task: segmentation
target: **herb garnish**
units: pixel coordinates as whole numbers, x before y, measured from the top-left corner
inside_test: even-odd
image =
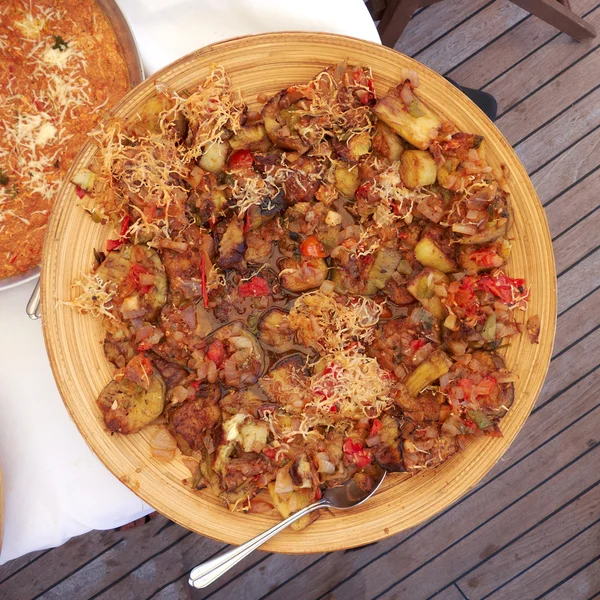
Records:
[[[61,36],[57,36],[53,35],[52,36],[55,42],[51,49],[56,49],[62,52],[66,50],[68,46],[68,42],[64,40]]]

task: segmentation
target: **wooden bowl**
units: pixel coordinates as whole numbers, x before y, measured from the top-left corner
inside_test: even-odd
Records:
[[[532,289],[529,311],[518,315],[519,320],[535,314],[541,317],[542,328],[539,344],[531,344],[524,334],[513,341],[505,355],[508,365],[517,376],[515,403],[502,422],[503,438],[481,438],[439,468],[413,476],[389,475],[382,490],[364,505],[350,512],[323,515],[301,534],[286,530],[264,545],[264,550],[295,553],[333,551],[370,543],[417,525],[455,502],[493,467],[514,439],[529,414],[541,388],[551,356],[556,318],[556,292],[554,259],[545,214],[523,166],[503,136],[473,103],[443,78],[412,59],[382,46],[339,35],[288,32],[239,38],[208,46],[175,62],[135,88],[113,111],[120,117],[131,116],[154,92],[154,81],[163,82],[177,90],[190,89],[208,74],[211,64],[223,64],[235,85],[252,108],[259,92],[276,93],[288,85],[309,80],[323,67],[343,61],[372,67],[379,96],[398,80],[401,66],[417,70],[420,80],[419,95],[439,114],[455,122],[463,131],[481,134],[487,138],[490,164],[497,169],[504,163],[511,174],[509,182],[514,207],[513,250],[508,272],[525,278]],[[66,407],[92,450],[121,481],[168,518],[202,535],[238,545],[276,523],[276,516],[231,513],[210,493],[195,494],[181,483],[190,474],[179,459],[166,464],[151,459],[147,432],[127,436],[107,434],[94,400],[114,372],[102,351],[103,330],[98,320],[57,304],[57,300],[70,300],[76,294],[71,285],[93,262],[92,248],[103,248],[110,233],[77,207],[73,186],[65,186],[58,197],[47,235],[42,274],[42,305],[44,333],[53,372]],[[72,169],[88,165],[96,149],[90,143],[83,148]]]

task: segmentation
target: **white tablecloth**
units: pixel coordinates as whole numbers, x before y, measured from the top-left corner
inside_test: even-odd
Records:
[[[58,394],[46,356],[40,322],[29,321],[24,309],[35,284],[31,283],[0,293],[0,461],[4,482],[5,506],[5,528],[0,564],[29,552],[59,545],[71,537],[95,529],[108,529],[116,527],[147,514],[151,509],[113,476],[90,451],[68,415]],[[323,31],[344,34],[379,42],[379,37],[362,0],[303,0],[296,2],[281,0],[120,0],[120,4],[132,27],[140,49],[147,75],[201,46],[239,35],[285,30]]]

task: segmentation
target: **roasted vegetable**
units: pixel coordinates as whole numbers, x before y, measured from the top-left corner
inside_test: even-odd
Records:
[[[430,268],[424,269],[409,282],[406,289],[437,319],[441,321],[446,318],[447,312],[441,300],[440,287],[436,291],[436,286],[442,286],[449,282],[448,277],[440,271]]]
[[[327,263],[321,258],[305,258],[298,260],[291,259],[284,259],[281,263],[281,269],[279,275],[282,286],[286,289],[293,292],[302,292],[319,287],[323,281],[327,278],[328,272]]]
[[[340,193],[348,198],[353,198],[356,191],[359,185],[359,176],[358,169],[355,167],[351,168],[346,166],[338,165],[335,170],[335,183],[336,187]]]
[[[285,518],[311,504],[314,500],[314,492],[310,491],[294,491],[282,493],[275,492],[276,486],[275,482],[268,485],[268,490],[275,506],[283,518]],[[318,518],[318,513],[314,511],[295,522],[289,527],[295,531],[300,531],[308,526]]]
[[[165,401],[166,386],[161,376],[150,369],[147,388],[126,378],[109,382],[99,395],[97,402],[99,408],[103,415],[105,424],[110,431],[125,434],[135,433],[150,423],[162,413]]]
[[[441,350],[436,350],[429,358],[428,360],[420,364],[409,376],[403,381],[410,395],[416,396],[422,390],[433,383],[448,371],[452,365],[450,358]]]
[[[229,140],[230,145],[234,150],[241,149],[247,149],[256,152],[264,152],[268,150],[270,146],[270,144],[264,125],[260,124],[246,125],[241,128],[236,135]]]
[[[423,266],[433,268],[444,273],[450,273],[457,270],[456,262],[444,252],[438,243],[432,237],[424,236],[419,241],[414,249],[415,257]]]
[[[401,140],[398,135],[391,130],[391,128],[382,121],[378,121],[376,127],[376,132],[372,140],[373,149],[386,158],[393,162],[399,160],[404,150],[404,147]]]
[[[435,161],[432,155],[428,152],[424,150],[406,150],[402,155],[400,161],[400,173],[402,181],[407,188],[412,189],[431,185],[436,182],[437,173],[437,169]]]
[[[391,89],[385,97],[377,101],[372,111],[394,131],[415,147],[422,150],[426,150],[437,135],[442,125],[442,120],[422,102],[411,90],[409,93],[403,90],[407,84],[401,84]]]
[[[244,255],[247,245],[245,239],[242,222],[236,218],[232,218],[226,228],[219,242],[219,254],[217,263],[221,269],[244,269],[246,266]]]
[[[227,156],[229,152],[229,144],[226,142],[214,142],[207,146],[199,161],[199,166],[205,170],[214,173],[219,173],[224,170]]]
[[[288,313],[281,309],[277,308],[273,308],[264,314],[258,324],[259,337],[262,342],[276,348],[278,352],[284,352],[293,347],[293,337],[294,333],[289,324]]]

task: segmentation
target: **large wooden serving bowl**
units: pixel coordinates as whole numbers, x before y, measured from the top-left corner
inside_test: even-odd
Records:
[[[439,114],[455,122],[463,131],[481,134],[487,138],[489,162],[497,169],[504,163],[510,172],[509,184],[514,208],[513,249],[508,272],[525,278],[532,289],[528,316],[536,314],[541,317],[541,341],[535,346],[523,335],[514,340],[506,353],[507,364],[517,376],[515,403],[502,422],[503,438],[482,438],[437,469],[413,476],[389,475],[382,489],[369,502],[353,511],[323,515],[302,533],[283,532],[265,545],[264,550],[295,553],[338,550],[373,542],[411,527],[448,507],[481,479],[506,451],[528,416],[542,386],[551,355],[555,327],[556,307],[555,266],[545,214],[524,168],[506,140],[478,108],[446,80],[414,60],[382,46],[337,35],[287,32],[239,38],[205,47],[167,67],[131,91],[113,111],[122,118],[133,115],[154,92],[154,81],[164,82],[176,90],[191,89],[208,75],[211,64],[222,64],[248,103],[254,105],[259,92],[276,93],[288,85],[309,80],[322,68],[347,59],[351,63],[371,66],[379,96],[398,80],[401,66],[417,70],[421,82],[417,93]],[[152,459],[147,432],[128,436],[107,434],[95,400],[114,372],[102,351],[103,332],[99,321],[56,303],[76,296],[72,282],[91,267],[94,248],[104,248],[110,230],[94,223],[76,203],[76,194],[69,184],[61,190],[48,230],[42,271],[42,308],[45,339],[52,368],[66,407],[92,450],[121,481],[168,518],[198,533],[237,545],[276,523],[276,516],[231,513],[209,492],[194,493],[181,483],[190,474],[179,459],[166,464]],[[96,148],[88,143],[72,166],[75,170],[89,164]]]

